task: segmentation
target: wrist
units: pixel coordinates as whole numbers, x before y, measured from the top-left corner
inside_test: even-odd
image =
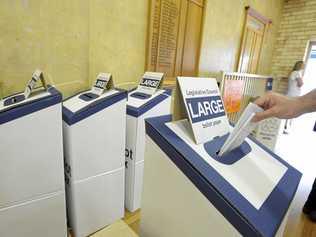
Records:
[[[315,109],[316,105],[314,100],[308,96],[304,95],[297,98],[297,107],[299,114],[300,115],[304,113],[307,113],[313,111]]]

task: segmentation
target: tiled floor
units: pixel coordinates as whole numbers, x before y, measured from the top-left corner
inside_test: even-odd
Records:
[[[312,223],[301,211],[307,197],[309,193],[314,179],[316,175],[316,132],[311,131],[316,120],[316,113],[313,114],[305,115],[294,120],[292,128],[289,135],[280,135],[276,148],[276,153],[278,154],[289,163],[301,171],[303,175],[301,182],[299,186],[297,195],[294,201],[292,210],[290,214],[285,233],[285,237],[307,237],[316,236],[316,224]]]

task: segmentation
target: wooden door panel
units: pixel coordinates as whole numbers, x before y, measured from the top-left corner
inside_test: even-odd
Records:
[[[271,21],[266,20],[266,18],[262,16],[251,8],[247,8],[248,12],[246,18],[243,36],[238,64],[237,72],[256,74],[260,60],[260,57],[263,41],[264,36],[266,29],[268,23],[271,23]]]
[[[253,51],[252,60],[250,61],[252,61],[251,65],[250,72],[251,73],[255,74],[257,71],[260,57],[262,41],[263,39],[263,35],[256,35],[255,40]]]
[[[187,15],[187,22],[186,27],[185,38],[182,63],[182,76],[194,76],[198,74],[198,64],[199,56],[200,42],[201,30],[202,20],[201,15],[203,14],[203,10],[200,6],[193,3],[189,1],[189,5]]]
[[[158,41],[158,49],[156,71],[165,72],[167,76],[174,75],[177,44],[177,40],[180,16],[179,12],[181,0],[163,0],[161,5],[160,18],[160,29]]]
[[[168,78],[174,78],[179,75],[196,76],[198,72],[197,73],[201,36],[201,30],[203,13],[204,1],[202,0],[151,0],[150,9],[148,36],[147,51],[146,70],[164,72]]]

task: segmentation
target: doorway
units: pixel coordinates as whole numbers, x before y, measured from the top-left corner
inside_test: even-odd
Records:
[[[311,236],[305,233],[316,233],[316,225],[310,221],[302,212],[302,208],[309,194],[314,180],[316,176],[316,159],[315,155],[316,139],[316,134],[313,130],[316,119],[316,113],[309,113],[293,120],[293,122],[289,134],[283,134],[284,120],[281,125],[280,134],[276,145],[275,152],[289,163],[298,169],[303,174],[301,182],[298,189],[297,195],[293,203],[293,207],[287,225],[285,236]],[[305,94],[316,88],[316,44],[311,43],[305,60],[306,64],[303,80],[304,84],[302,88],[302,94]]]

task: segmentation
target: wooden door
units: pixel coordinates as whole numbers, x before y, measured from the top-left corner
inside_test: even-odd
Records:
[[[151,71],[165,72],[168,81],[172,83],[176,76],[196,76],[198,73],[198,62],[199,58],[202,24],[204,1],[202,0],[151,0],[150,9],[150,16],[149,20],[147,56],[146,65],[146,70]]]
[[[262,47],[263,42],[267,25],[272,22],[250,8],[247,8],[247,12],[246,19],[241,47],[238,66],[237,72],[246,73],[256,74],[258,69]]]

